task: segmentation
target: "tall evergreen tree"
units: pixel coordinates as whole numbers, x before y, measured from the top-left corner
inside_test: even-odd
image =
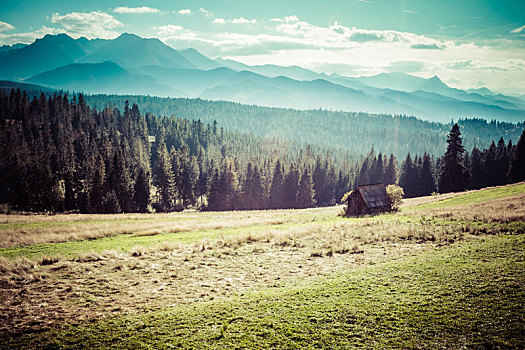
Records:
[[[419,191],[418,196],[426,196],[436,191],[436,186],[434,178],[433,171],[432,162],[430,156],[425,152],[423,157],[423,161],[422,166],[420,170],[419,177]]]
[[[166,145],[161,139],[157,148],[157,154],[154,171],[154,184],[157,186],[158,198],[156,205],[158,210],[163,211],[169,211],[173,209],[175,203],[176,189],[175,178]]]
[[[509,168],[508,175],[509,180],[513,183],[523,181],[525,180],[525,129],[521,135],[514,152],[512,152],[512,156],[510,160],[510,164]]]
[[[284,203],[283,208],[297,208],[297,198],[299,187],[298,189],[299,183],[299,173],[294,164],[292,164],[289,171],[285,177],[283,184],[283,197]]]
[[[447,139],[448,146],[444,157],[443,166],[440,173],[438,186],[441,193],[462,191],[468,188],[471,176],[469,171],[463,166],[463,155],[465,151],[462,142],[461,133],[459,127],[456,122],[452,127]]]
[[[269,198],[270,202],[270,208],[274,209],[283,208],[285,205],[283,190],[283,177],[280,160],[278,159],[275,165],[270,190],[270,194]]]
[[[470,171],[472,175],[471,177],[469,189],[480,189],[484,183],[482,178],[483,174],[482,172],[484,167],[483,164],[483,156],[481,151],[475,147],[474,147],[471,153],[470,162]]]
[[[396,183],[397,179],[397,161],[394,155],[392,154],[391,154],[389,159],[388,164],[385,170],[384,176],[384,180],[383,181],[385,185],[394,184]]]
[[[314,203],[314,193],[313,182],[308,172],[308,168],[304,167],[299,184],[298,192],[297,197],[297,208],[306,208],[311,207]]]
[[[326,168],[324,168],[322,161],[321,156],[318,156],[316,160],[315,167],[313,171],[312,177],[314,192],[315,192],[314,196],[314,200],[317,205],[321,206],[325,205],[324,200],[324,195],[326,188],[327,183],[326,182]]]
[[[400,177],[399,182],[399,186],[403,188],[405,197],[409,198],[417,195],[418,185],[417,170],[412,160],[410,153],[408,153],[406,158],[402,165]]]
[[[134,190],[134,200],[136,208],[136,211],[141,212],[147,212],[148,208],[150,204],[150,183],[149,174],[147,173],[141,168],[138,173],[137,179],[135,183]]]

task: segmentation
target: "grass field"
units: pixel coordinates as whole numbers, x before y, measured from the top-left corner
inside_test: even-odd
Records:
[[[337,217],[340,208],[216,213],[196,213],[108,215],[1,216],[0,230],[0,347],[9,348],[297,348],[525,348],[525,332],[525,187],[524,183],[446,197],[426,198],[409,201],[399,213],[354,219]]]

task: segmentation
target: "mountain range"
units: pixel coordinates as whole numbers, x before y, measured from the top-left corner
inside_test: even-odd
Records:
[[[224,100],[264,106],[303,109],[324,109],[410,115],[431,121],[448,122],[453,118],[472,117],[514,122],[525,121],[525,97],[516,97],[497,94],[486,88],[465,91],[449,87],[436,76],[426,79],[402,73],[385,73],[369,77],[348,77],[336,74],[327,75],[296,66],[285,67],[274,65],[251,66],[228,59],[211,59],[194,49],[176,50],[157,39],[147,39],[131,34],[123,34],[114,40],[81,38],[74,39],[64,34],[46,36],[29,45],[4,46],[0,48],[0,79],[31,83],[55,88],[92,93],[149,95]]]

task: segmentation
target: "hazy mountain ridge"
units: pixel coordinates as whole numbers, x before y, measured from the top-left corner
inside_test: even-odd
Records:
[[[485,88],[465,91],[449,87],[436,76],[426,79],[402,73],[385,73],[370,77],[347,77],[336,74],[326,75],[297,66],[285,67],[274,65],[249,66],[242,63],[226,59],[213,60],[194,49],[176,50],[155,39],[145,39],[132,34],[123,34],[114,40],[80,38],[75,40],[65,34],[47,35],[30,45],[0,53],[0,79],[26,81],[56,88],[62,88],[93,93],[142,94],[222,100],[273,107],[312,109],[321,108],[346,111],[413,115],[428,120],[444,122],[463,117],[475,117],[515,122],[525,121],[525,99],[497,94]]]

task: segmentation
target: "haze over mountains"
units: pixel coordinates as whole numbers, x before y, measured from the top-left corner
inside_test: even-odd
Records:
[[[114,40],[80,38],[76,40],[64,34],[46,36],[27,46],[15,45],[0,49],[0,79],[26,82],[51,87],[94,93],[135,94],[224,100],[266,106],[305,109],[325,108],[334,110],[361,111],[372,113],[405,114],[433,121],[446,122],[453,118],[472,117],[514,122],[525,121],[525,99],[497,94],[485,88],[465,91],[449,87],[436,76],[426,79],[402,73],[390,73],[367,77],[352,78],[334,74],[320,74],[297,66],[285,67],[273,65],[249,66],[236,61],[220,59],[213,60],[193,49],[177,51],[156,39],[145,39],[132,34],[123,34]]]

